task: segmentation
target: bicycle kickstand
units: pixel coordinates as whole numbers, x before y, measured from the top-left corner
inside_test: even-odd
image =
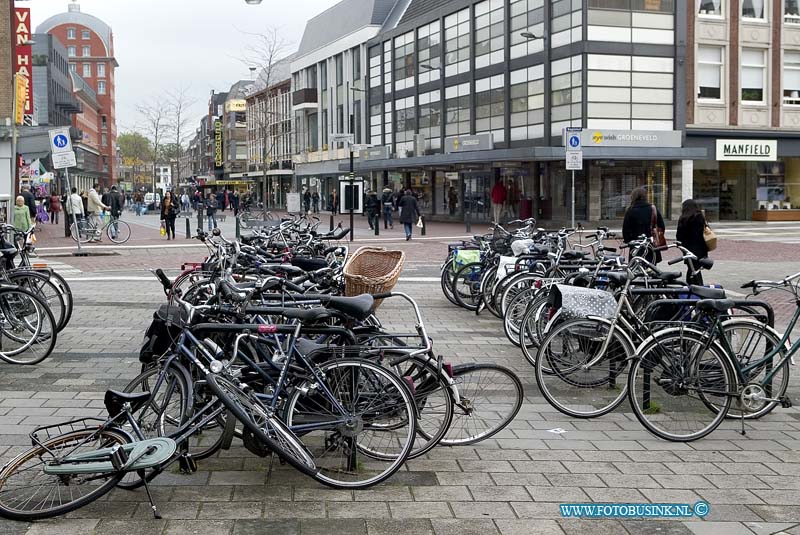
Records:
[[[146,473],[143,469],[137,471],[137,475],[142,479],[145,490],[153,513],[155,519],[163,519],[158,511],[149,487],[146,477]]]

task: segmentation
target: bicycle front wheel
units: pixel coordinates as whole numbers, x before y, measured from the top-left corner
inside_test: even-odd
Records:
[[[560,412],[576,418],[593,418],[609,413],[622,403],[627,394],[628,371],[633,352],[632,346],[617,328],[612,329],[610,322],[597,319],[574,319],[557,325],[543,341],[536,358],[535,366],[537,383],[545,399]]]
[[[511,423],[521,408],[524,393],[521,381],[512,371],[502,366],[485,364],[466,364],[453,367],[453,379],[458,393],[452,422],[446,435],[439,444],[453,446],[474,444],[493,436]]]
[[[106,234],[111,242],[118,244],[124,244],[131,238],[131,230],[129,225],[123,221],[117,220],[108,225],[106,228]]]
[[[37,364],[49,356],[55,346],[57,335],[57,326],[54,316],[45,302],[37,296],[21,288],[2,288],[0,292],[0,359],[13,364],[21,364],[30,365]]]
[[[386,480],[401,467],[412,450],[417,430],[414,400],[408,388],[401,379],[381,366],[365,360],[355,359],[343,359],[327,362],[319,367],[319,376],[298,386],[286,406],[287,424],[301,436],[304,443],[314,456],[319,472],[313,477],[323,483],[334,488],[366,488]]]
[[[0,516],[11,520],[26,521],[45,519],[65,514],[92,502],[110,491],[123,477],[123,473],[116,472],[63,475],[46,474],[44,469],[62,456],[89,452],[131,442],[131,437],[119,430],[111,429],[98,430],[86,428],[74,431],[56,437],[19,455],[7,464],[0,473]]]
[[[47,274],[34,271],[20,270],[16,270],[8,273],[9,281],[39,297],[43,301],[45,302],[53,314],[56,324],[56,329],[59,333],[66,325],[68,312],[71,314],[71,310],[68,311],[68,305],[67,301],[63,294],[61,289],[49,278]],[[71,308],[71,300],[69,305]]]
[[[465,309],[473,311],[477,310],[481,296],[480,287],[484,267],[480,262],[465,264],[457,271],[452,281],[452,290],[453,296],[457,304]]]
[[[702,333],[674,327],[658,333],[641,348],[639,359],[633,364],[629,379],[630,404],[637,418],[648,431],[665,440],[683,442],[697,440],[711,433],[724,419],[730,407],[737,383],[732,366],[727,356],[714,344],[708,345]]]

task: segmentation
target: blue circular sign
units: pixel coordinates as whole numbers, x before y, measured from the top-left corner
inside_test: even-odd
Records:
[[[576,147],[580,146],[580,139],[578,136],[574,135],[570,137],[569,142],[570,146],[572,147]]]
[[[66,136],[62,134],[59,134],[53,137],[53,144],[58,148],[63,148],[67,146],[68,144],[68,140]]]

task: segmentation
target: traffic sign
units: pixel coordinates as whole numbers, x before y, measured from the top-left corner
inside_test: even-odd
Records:
[[[566,170],[571,171],[579,171],[583,170],[583,152],[579,150],[580,151],[566,151]]]
[[[68,152],[54,152],[52,155],[53,167],[56,169],[61,169],[71,167],[73,167],[77,165],[76,157],[74,151],[70,151]]]
[[[567,151],[578,151],[582,150],[581,142],[581,138],[582,128],[578,127],[566,127],[564,136],[565,142],[565,146]]]
[[[60,128],[49,130],[50,146],[50,151],[54,154],[72,152],[72,148],[69,129],[68,127],[66,128]]]

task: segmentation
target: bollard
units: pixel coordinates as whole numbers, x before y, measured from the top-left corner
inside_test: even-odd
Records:
[[[381,219],[380,215],[376,215],[372,216],[374,220],[374,234],[375,236],[379,236],[379,228],[381,223]]]
[[[240,222],[239,218],[235,216],[235,235],[238,240],[241,237]]]
[[[204,227],[203,222],[203,209],[198,203],[197,218],[198,218],[197,222],[197,226],[198,230],[202,231]]]
[[[329,230],[332,232],[334,229],[334,217],[333,212],[331,212],[330,217],[330,226]]]
[[[424,216],[420,216],[420,218],[422,221],[421,235],[424,236],[426,235],[426,224]]]
[[[186,239],[191,239],[191,232],[189,219],[188,215],[185,219],[185,227]]]

